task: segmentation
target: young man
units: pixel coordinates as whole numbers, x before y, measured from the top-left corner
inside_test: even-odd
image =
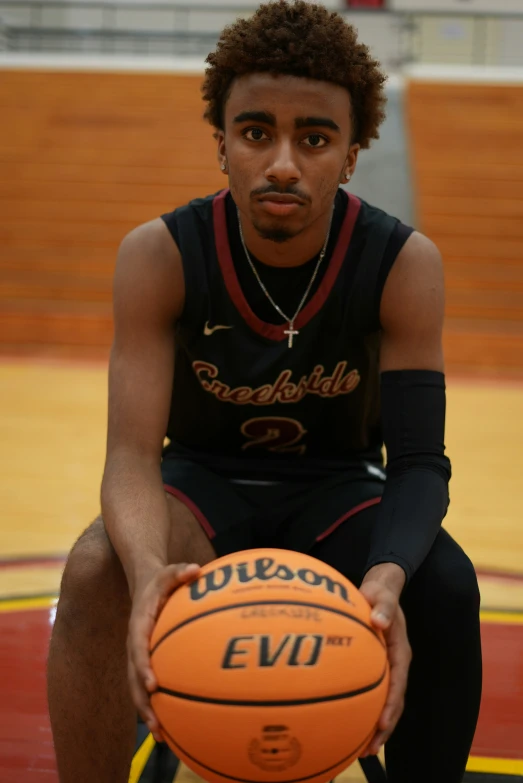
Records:
[[[253,17],[226,29],[209,61],[204,86],[207,117],[216,130],[219,164],[229,181],[229,190],[193,202],[135,230],[122,241],[115,276],[115,339],[111,357],[107,459],[102,488],[102,515],[75,544],[65,570],[49,659],[49,703],[61,783],[125,783],[133,750],[136,707],[156,735],[159,729],[148,699],[155,685],[147,654],[147,639],[166,596],[216,555],[257,546],[277,546],[307,552],[337,568],[360,587],[373,607],[373,620],[386,634],[392,673],[388,701],[367,752],[373,754],[384,744],[390,783],[460,783],[479,712],[481,677],[477,581],[470,561],[440,525],[447,509],[450,464],[444,453],[445,393],[441,339],[444,303],[442,265],[438,251],[427,238],[339,188],[351,179],[360,149],[368,147],[384,117],[383,74],[342,17],[300,0],[263,5]],[[384,441],[388,455],[386,480],[380,451]],[[171,442],[161,455],[166,433]]]

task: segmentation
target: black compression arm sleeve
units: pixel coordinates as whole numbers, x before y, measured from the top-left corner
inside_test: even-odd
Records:
[[[385,371],[381,376],[382,414],[383,437],[387,451],[387,476],[383,498],[380,505],[366,569],[383,562],[395,562],[404,569],[408,581],[426,557],[437,535],[449,504],[448,485],[451,474],[450,462],[444,453],[445,405],[445,377],[441,372],[419,370]]]

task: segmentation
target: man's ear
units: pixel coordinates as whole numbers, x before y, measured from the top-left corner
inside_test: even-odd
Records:
[[[356,168],[357,160],[360,149],[360,144],[352,144],[349,149],[347,157],[340,175],[340,183],[345,184],[349,182]]]
[[[217,141],[217,157],[220,168],[223,173],[227,174],[228,172],[227,160],[225,142],[225,133],[221,130],[217,130],[214,135],[214,136]]]

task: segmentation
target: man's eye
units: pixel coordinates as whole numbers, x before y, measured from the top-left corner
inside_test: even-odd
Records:
[[[260,128],[249,128],[244,132],[244,136],[249,140],[258,141],[262,139],[265,134]]]
[[[327,140],[322,136],[318,134],[311,134],[306,137],[307,146],[318,148],[324,147],[327,143]]]

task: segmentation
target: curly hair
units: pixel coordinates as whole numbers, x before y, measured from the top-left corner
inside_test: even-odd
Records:
[[[215,51],[208,55],[202,93],[207,105],[204,116],[215,128],[223,130],[224,120],[224,108],[233,81],[236,77],[256,72],[291,75],[330,82],[346,88],[351,96],[352,120],[354,128],[352,141],[367,149],[372,139],[380,138],[378,130],[385,117],[385,101],[384,84],[386,77],[380,70],[380,64],[370,54],[368,47],[358,42],[356,29],[335,12],[328,11],[325,7],[302,0],[276,0],[261,5],[250,19],[240,19],[223,30]]]

